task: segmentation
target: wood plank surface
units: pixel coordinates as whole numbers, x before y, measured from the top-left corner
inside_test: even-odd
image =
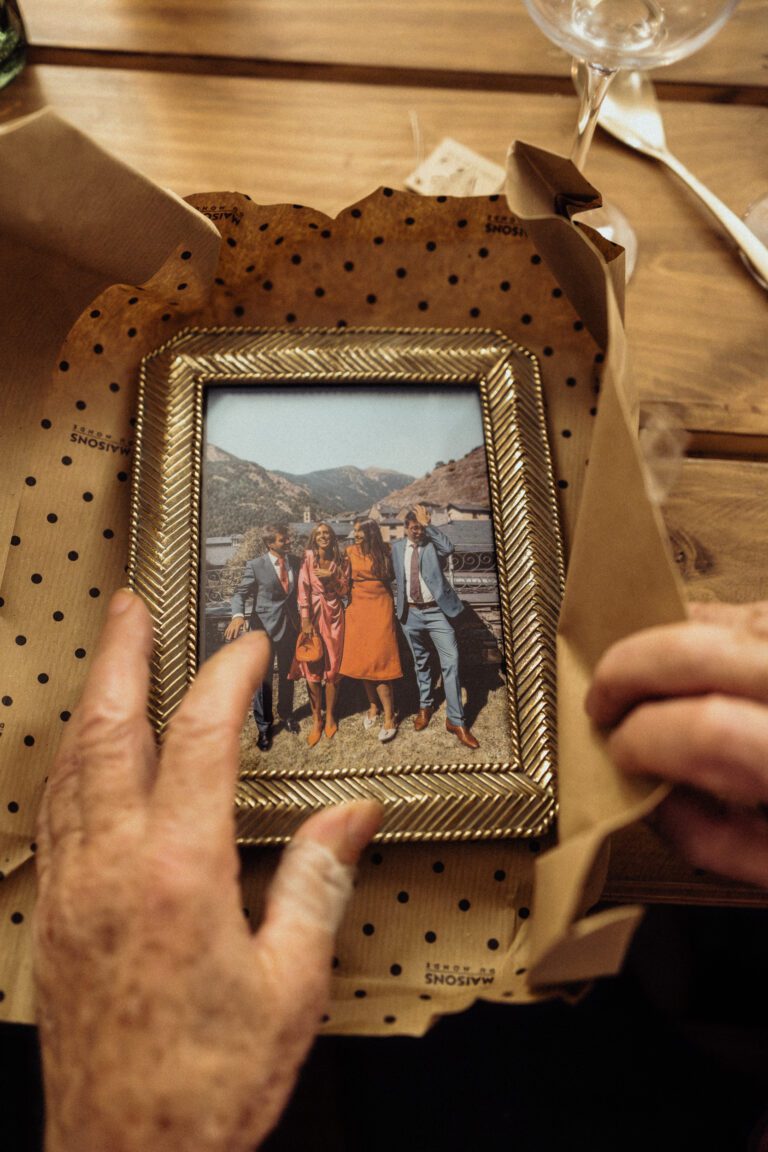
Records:
[[[549,42],[533,24],[520,0],[349,0],[221,0],[213,5],[200,0],[79,0],[38,0],[24,8],[30,40],[34,45],[128,52],[394,68],[431,69],[504,75],[557,77],[568,76],[568,56]],[[743,0],[732,19],[712,43],[693,56],[663,70],[664,80],[700,84],[768,87],[766,48],[768,25],[768,0]]]
[[[39,66],[31,68],[0,97],[0,117],[8,118],[47,102],[126,162],[180,194],[238,189],[261,203],[300,202],[333,214],[381,185],[400,186],[419,158],[413,130],[417,122],[424,154],[449,134],[501,165],[511,140],[518,137],[555,151],[567,152],[576,111],[573,97],[345,85]],[[636,271],[627,293],[627,327],[639,394],[644,400],[671,403],[684,426],[727,427],[742,433],[765,434],[768,423],[768,351],[766,293],[749,277],[729,245],[684,188],[663,168],[598,134],[587,170],[589,178],[624,209],[637,230],[641,250]],[[665,116],[670,146],[738,214],[768,189],[768,111],[755,107],[666,103]]]

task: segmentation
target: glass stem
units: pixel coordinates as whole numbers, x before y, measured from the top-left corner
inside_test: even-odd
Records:
[[[610,84],[618,69],[609,69],[583,61],[573,60],[572,72],[580,98],[580,103],[576,135],[570,156],[571,160],[579,170],[583,171],[586,158],[595,130],[601,105]]]

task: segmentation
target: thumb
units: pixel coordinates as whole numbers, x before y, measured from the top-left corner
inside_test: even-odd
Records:
[[[361,801],[326,809],[310,818],[298,831],[286,849],[269,891],[264,919],[256,938],[259,947],[268,950],[287,978],[289,969],[298,964],[305,973],[317,962],[321,971],[326,972],[333,939],[353,889],[354,867],[363,849],[378,829],[384,812],[376,801]]]

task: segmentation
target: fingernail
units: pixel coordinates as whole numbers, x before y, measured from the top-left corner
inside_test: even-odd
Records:
[[[134,599],[135,595],[131,588],[125,587],[120,589],[113,595],[109,605],[108,612],[110,616],[116,616],[126,611],[130,606]]]
[[[381,826],[384,814],[384,806],[378,802],[373,800],[357,802],[351,805],[349,809],[344,831],[348,847],[351,852],[358,854],[364,849]]]

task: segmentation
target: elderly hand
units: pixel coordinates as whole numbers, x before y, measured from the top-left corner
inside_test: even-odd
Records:
[[[232,811],[240,731],[251,697],[267,668],[269,645],[263,633],[252,633],[207,661],[171,723],[159,757],[146,717],[152,622],[139,597],[123,590],[115,595],[79,708],[68,728],[46,790],[39,822],[39,899],[35,920],[35,962],[47,1111],[46,1152],[234,1152],[253,1148],[275,1124],[317,1027],[327,997],[333,936],[351,888],[351,868],[380,821],[380,806],[367,802],[327,810],[308,820],[287,849],[269,895],[264,922],[253,936],[241,909]]]
[[[768,802],[768,602],[742,606],[715,604],[691,605],[690,621],[637,633],[612,647],[599,662],[587,701],[587,711],[598,725],[613,728],[608,742],[616,764],[627,773],[656,776],[676,786],[657,812],[658,825],[695,865],[747,882],[768,886],[768,821],[764,807]]]

